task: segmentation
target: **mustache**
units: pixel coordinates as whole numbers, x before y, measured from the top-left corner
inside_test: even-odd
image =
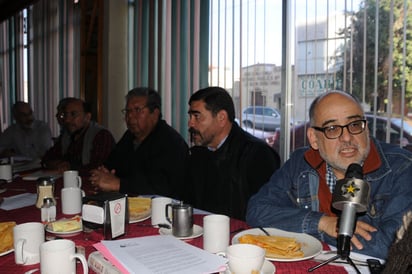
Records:
[[[197,130],[191,127],[190,127],[188,131],[189,131],[190,134],[199,134],[201,133]]]
[[[354,148],[359,150],[360,147],[359,144],[357,144],[349,142],[350,143],[344,143],[338,148],[341,150],[348,148]]]

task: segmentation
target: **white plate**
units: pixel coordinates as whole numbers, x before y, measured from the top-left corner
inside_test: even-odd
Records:
[[[276,269],[275,265],[271,262],[267,260],[265,260],[261,270],[260,273],[261,274],[275,274],[276,270]],[[221,274],[231,274],[231,272],[228,268],[226,271],[222,272],[219,273]]]
[[[270,235],[276,236],[291,237],[295,239],[302,244],[302,250],[304,253],[304,257],[300,258],[293,258],[289,259],[285,258],[276,258],[266,257],[266,259],[272,261],[287,262],[300,261],[310,259],[320,254],[323,248],[321,242],[317,239],[307,234],[303,233],[298,233],[290,232],[273,228],[264,228]],[[252,228],[254,229],[245,230],[235,235],[232,240],[232,244],[239,243],[239,237],[245,234],[260,235],[265,235],[263,231],[258,228]]]
[[[131,218],[129,221],[129,224],[141,222],[146,220],[150,218],[151,216],[150,212],[148,215],[140,218],[135,219]]]
[[[63,237],[69,237],[77,235],[81,232],[83,231],[82,224],[81,222],[80,224],[80,228],[76,230],[62,232],[62,231],[57,232],[52,229],[49,224],[46,227],[46,231],[53,234]]]
[[[0,253],[0,257],[8,254],[14,251],[13,247],[12,249],[10,249],[2,253]]]
[[[184,240],[185,239],[190,239],[198,237],[202,235],[203,233],[203,229],[201,226],[195,225],[193,227],[193,234],[189,236],[183,237],[176,237],[176,238]],[[173,237],[172,230],[173,229],[162,228],[159,229],[159,234],[164,235],[172,235]]]

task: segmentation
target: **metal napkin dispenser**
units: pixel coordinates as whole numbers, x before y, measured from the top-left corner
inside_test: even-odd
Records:
[[[85,196],[83,199],[82,216],[83,226],[87,228],[99,230],[102,229],[105,240],[109,240],[114,239],[125,234],[129,217],[127,195],[113,192],[109,192],[107,193],[101,193],[90,196]]]

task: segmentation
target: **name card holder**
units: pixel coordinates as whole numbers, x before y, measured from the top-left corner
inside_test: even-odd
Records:
[[[82,217],[84,226],[93,229],[102,229],[103,235],[105,240],[111,240],[126,234],[129,216],[127,195],[118,193],[101,193],[91,196],[87,196],[83,198],[83,202]]]

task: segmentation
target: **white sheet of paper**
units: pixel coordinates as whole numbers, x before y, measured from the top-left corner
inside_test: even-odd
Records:
[[[150,236],[111,241],[103,241],[101,242],[116,259],[131,273],[145,273],[149,274],[162,273],[175,274],[214,273],[224,270],[227,259],[217,255],[208,252],[179,240],[172,236],[166,235],[157,235],[155,236]]]
[[[62,175],[56,171],[38,170],[40,171],[35,171],[35,172],[24,175],[22,177],[23,180],[36,180],[40,178],[41,177],[52,177],[55,179],[60,178]]]
[[[37,198],[37,194],[29,193],[22,193],[24,194],[14,195],[16,196],[5,197],[2,204],[1,204],[0,208],[4,210],[11,210],[20,208],[33,205],[36,203]]]
[[[14,162],[13,167],[13,173],[15,173],[32,170],[36,169],[41,168],[41,160],[33,160],[35,161],[25,162]]]

